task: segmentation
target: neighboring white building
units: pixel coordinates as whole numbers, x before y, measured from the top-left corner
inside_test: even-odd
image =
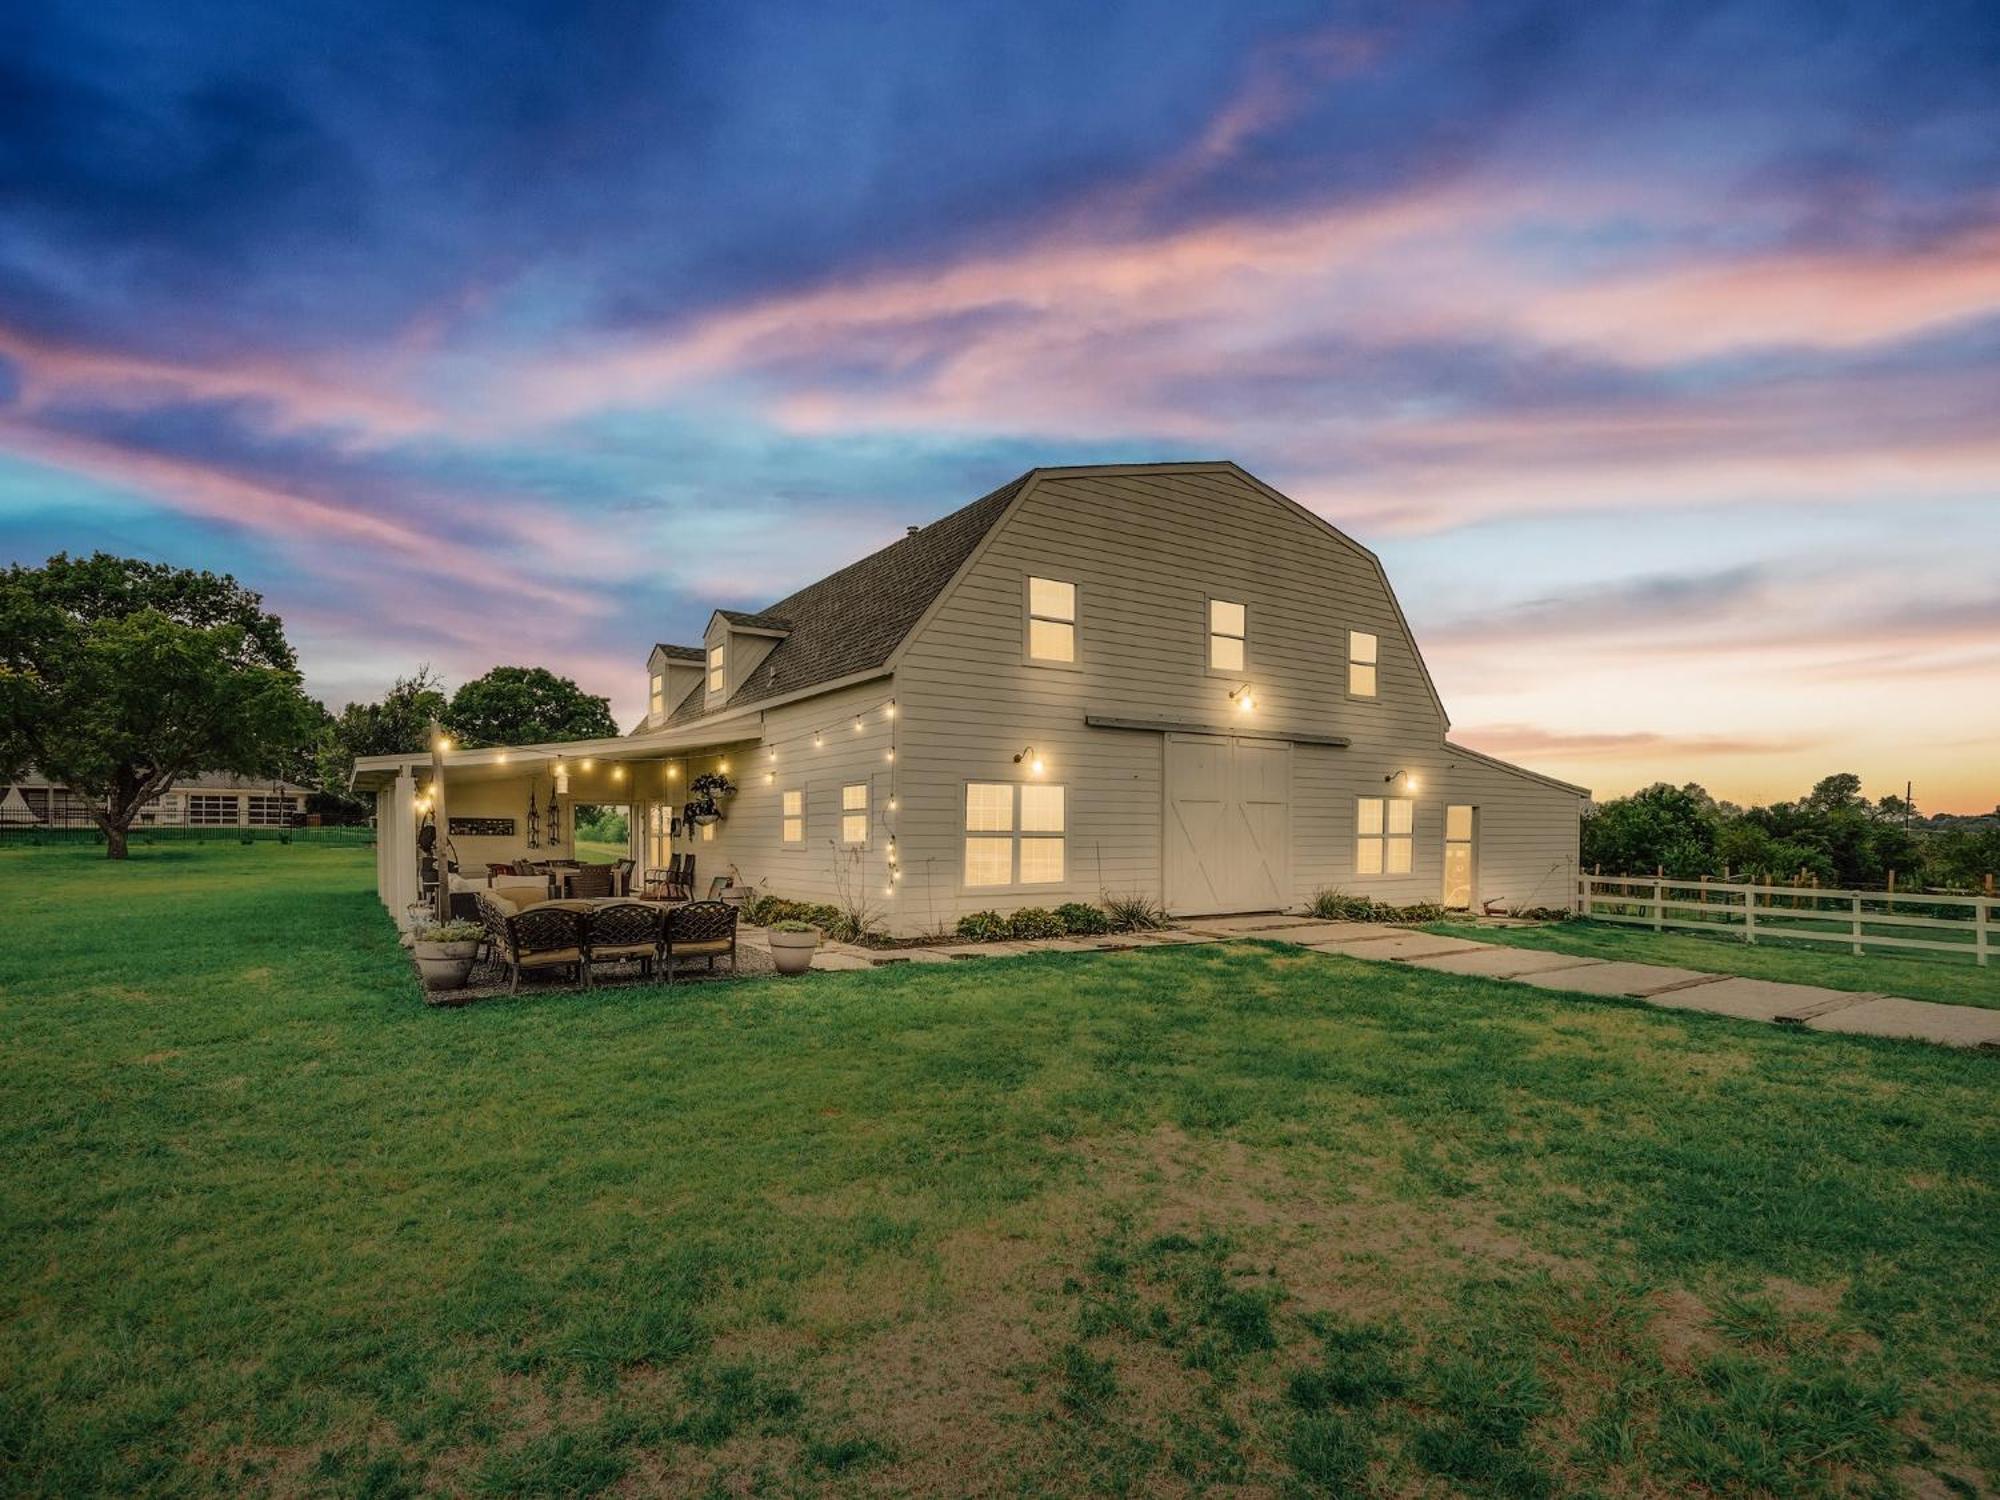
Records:
[[[548,803],[618,803],[634,810],[634,858],[661,866],[672,849],[694,852],[700,886],[727,870],[774,894],[813,901],[867,900],[894,934],[947,928],[962,914],[1144,893],[1179,915],[1283,909],[1328,886],[1399,903],[1570,905],[1576,888],[1579,817],[1587,791],[1450,743],[1444,709],[1378,559],[1343,533],[1228,462],[1039,469],[759,612],[715,611],[701,644],[657,646],[649,659],[649,714],[622,740],[450,753],[444,792],[461,869],[523,853],[526,807]],[[379,792],[383,898],[398,911],[415,895],[414,836],[430,774],[429,756],[376,757],[357,764],[355,787]],[[690,779],[721,770],[738,786],[720,822],[675,829]],[[562,813],[542,851],[561,853]]]
[[[175,782],[167,792],[140,807],[134,826],[282,827],[304,818],[309,789],[283,781],[255,780],[224,773],[203,773]],[[0,792],[0,827],[95,827],[90,798],[63,785],[52,783],[33,769]]]

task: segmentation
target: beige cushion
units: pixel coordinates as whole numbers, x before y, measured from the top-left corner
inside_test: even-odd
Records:
[[[520,967],[529,968],[578,963],[581,959],[581,950],[574,948],[544,951],[529,954],[517,960]]]
[[[673,956],[682,956],[691,955],[698,956],[730,952],[732,944],[729,938],[697,942],[689,942],[675,941],[668,944],[668,951]]]
[[[609,947],[592,946],[591,953],[593,959],[615,959],[645,957],[652,956],[656,950],[652,944],[641,943]]]

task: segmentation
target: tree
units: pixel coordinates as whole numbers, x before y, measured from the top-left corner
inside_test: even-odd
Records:
[[[538,667],[501,666],[459,687],[441,721],[449,732],[467,747],[526,744],[615,737],[620,733],[606,698],[585,694],[575,682]]]
[[[1659,867],[1675,878],[1691,878],[1708,871],[1714,862],[1715,802],[1697,784],[1679,788],[1663,783],[1599,806],[1583,821],[1582,856],[1585,865],[1619,874],[1649,874]]]
[[[322,795],[341,799],[344,811],[360,808],[346,792],[356,757],[417,752],[427,747],[429,725],[444,716],[448,704],[440,681],[427,664],[410,677],[398,678],[379,702],[352,702],[326,724],[313,747],[314,772],[310,779]]]
[[[37,569],[15,564],[0,576],[0,778],[13,778],[29,766],[90,798],[111,859],[126,857],[128,831],[139,809],[181,777],[205,770],[269,776],[281,768],[286,750],[304,740],[311,723],[310,703],[301,691],[296,661],[277,618],[263,611],[261,597],[230,578],[98,553],[85,560],[59,554]]]

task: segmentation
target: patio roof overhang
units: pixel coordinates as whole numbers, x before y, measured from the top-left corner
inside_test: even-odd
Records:
[[[609,765],[674,760],[728,746],[752,745],[762,739],[762,713],[708,717],[695,724],[614,738],[446,751],[442,757],[448,780],[455,782],[502,780],[547,770],[560,760],[574,767],[589,761]],[[433,752],[426,751],[357,758],[348,783],[352,791],[377,791],[391,786],[402,773],[427,778],[433,765]]]

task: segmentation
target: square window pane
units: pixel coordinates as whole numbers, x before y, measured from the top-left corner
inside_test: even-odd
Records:
[[[866,811],[868,807],[868,787],[866,783],[844,785],[842,793],[842,806],[844,811]]]
[[[1352,664],[1349,670],[1349,691],[1352,696],[1376,696],[1376,667],[1372,665]]]
[[[1358,802],[1358,813],[1357,832],[1363,836],[1378,835],[1383,831],[1384,813],[1383,798],[1361,798]]]
[[[1458,842],[1469,841],[1472,836],[1473,810],[1469,805],[1454,805],[1447,808],[1445,836],[1447,840]]]
[[[1412,868],[1412,840],[1407,837],[1387,839],[1387,873],[1394,875],[1409,874]]]
[[[1029,627],[1029,653],[1033,659],[1064,662],[1075,660],[1075,627],[1071,624],[1033,618]]]
[[[1023,832],[1046,833],[1061,833],[1065,831],[1065,788],[1060,785],[1023,784],[1020,788],[1020,828]]]
[[[1210,600],[1210,630],[1215,633],[1239,637],[1246,635],[1245,622],[1246,616],[1244,604],[1221,600]]]
[[[1239,671],[1244,668],[1244,642],[1240,639],[1228,636],[1212,635],[1210,639],[1210,666],[1218,670]]]
[[[1357,875],[1375,875],[1381,873],[1383,860],[1382,841],[1378,838],[1362,838],[1357,844],[1356,867]]]
[[[868,832],[868,816],[864,813],[849,813],[842,816],[842,841],[848,844],[861,844],[867,842]]]
[[[1031,577],[1029,581],[1029,611],[1031,615],[1061,621],[1074,621],[1076,617],[1075,603],[1076,595],[1075,585],[1069,582]]]
[[[803,789],[792,789],[782,792],[782,814],[788,818],[801,817],[803,812]]]
[[[1065,840],[1061,838],[1023,838],[1020,842],[1020,884],[1043,884],[1060,883],[1064,878],[1065,852]]]
[[[1376,664],[1378,660],[1378,637],[1370,633],[1349,631],[1349,660],[1354,663]]]
[[[966,800],[966,829],[970,832],[1009,832],[1013,826],[1013,785],[1005,783],[968,783]]]
[[[1409,835],[1413,829],[1414,802],[1407,799],[1393,799],[1388,802],[1388,812],[1387,831],[1393,835]]]
[[[965,885],[970,886],[1003,886],[1011,883],[1013,839],[1005,837],[968,837],[965,842]]]
[[[783,821],[783,841],[787,843],[802,843],[804,839],[804,822],[802,818],[787,817]]]

